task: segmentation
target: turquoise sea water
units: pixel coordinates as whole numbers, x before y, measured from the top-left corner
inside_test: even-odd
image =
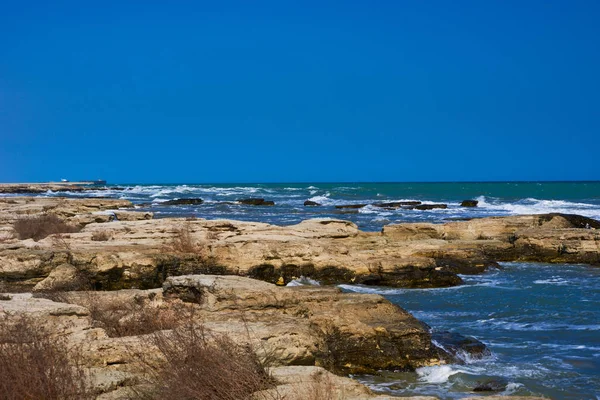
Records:
[[[451,219],[490,216],[556,212],[573,213],[600,219],[600,182],[508,182],[504,183],[323,183],[267,184],[141,185],[134,184],[114,185],[125,189],[76,193],[66,193],[67,196],[106,196],[131,200],[141,209],[154,212],[156,217],[181,216],[195,215],[200,218],[223,218],[265,222],[283,225],[297,223],[308,218],[325,217],[346,219],[357,223],[362,230],[376,231],[386,224],[401,222],[443,222]],[[374,202],[417,200],[426,203],[445,203],[449,208],[425,211],[400,209],[390,210],[372,206]],[[163,206],[164,201],[178,198],[203,198],[204,204],[192,206]],[[276,202],[274,207],[261,207],[236,204],[234,200],[257,197]],[[460,208],[460,201],[473,198],[480,202],[477,208]],[[345,204],[368,204],[365,208],[350,210],[338,210],[335,206]],[[321,207],[306,207],[302,204],[306,199],[320,203]],[[49,192],[43,195],[58,196],[66,194]]]

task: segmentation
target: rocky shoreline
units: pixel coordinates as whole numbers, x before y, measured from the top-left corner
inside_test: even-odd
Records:
[[[412,223],[385,226],[381,232],[362,232],[351,221],[315,219],[287,227],[251,222],[176,218],[154,219],[152,213],[135,211],[129,201],[92,198],[77,199],[30,197],[0,197],[0,292],[10,292],[0,304],[0,310],[13,315],[29,314],[57,335],[65,337],[72,343],[81,343],[86,364],[97,378],[96,390],[101,399],[127,398],[127,388],[136,385],[136,362],[131,356],[131,348],[144,352],[143,335],[109,337],[105,328],[95,326],[89,299],[98,305],[118,298],[168,310],[184,303],[195,309],[194,320],[201,321],[209,330],[226,334],[238,343],[247,343],[264,356],[269,355],[274,376],[280,376],[279,389],[293,392],[290,382],[314,380],[315,374],[377,373],[381,369],[413,370],[418,367],[454,362],[454,356],[433,345],[429,329],[405,311],[377,295],[348,294],[329,286],[287,286],[304,277],[326,284],[356,284],[415,288],[461,285],[460,274],[476,274],[498,266],[498,261],[531,261],[600,264],[600,222],[585,217],[557,214],[486,218],[440,224]],[[70,232],[50,234],[38,240],[22,237],[14,223],[50,214],[71,226]],[[351,380],[331,375],[338,398],[374,398],[366,388]]]

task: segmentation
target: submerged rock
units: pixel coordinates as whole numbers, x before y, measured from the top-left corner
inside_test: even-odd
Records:
[[[347,205],[336,205],[335,208],[338,209],[357,209],[362,208],[367,206],[367,204],[351,204]]]
[[[473,392],[500,392],[506,390],[508,382],[501,380],[496,379],[487,380],[482,382],[478,382],[477,386],[474,387]]]
[[[408,209],[425,210],[442,209],[446,209],[448,208],[447,204],[421,204],[419,205],[403,207]]]
[[[199,198],[181,198],[183,199],[179,199],[169,200],[161,203],[161,205],[197,205],[202,204],[204,203],[203,199]]]
[[[265,206],[272,206],[276,204],[272,201],[266,201],[265,199],[261,198],[247,198],[249,199],[244,199],[238,200],[238,203],[244,204],[244,205]]]
[[[490,351],[485,344],[473,337],[469,336],[465,336],[459,333],[446,331],[434,331],[432,334],[432,340],[442,349],[456,358],[459,362],[465,362],[471,359],[480,359],[491,355]]]

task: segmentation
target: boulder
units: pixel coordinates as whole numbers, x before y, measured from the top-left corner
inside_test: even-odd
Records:
[[[461,204],[462,207],[477,207],[478,203],[478,201],[476,200],[463,200]]]
[[[466,362],[470,359],[479,359],[491,355],[490,351],[483,343],[471,336],[465,336],[455,332],[443,331],[434,331],[432,334],[432,340],[441,348],[452,355],[458,360],[462,362]]]

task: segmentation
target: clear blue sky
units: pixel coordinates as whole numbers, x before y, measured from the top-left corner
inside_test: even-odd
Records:
[[[0,1],[0,181],[36,181],[103,178],[113,182],[436,181],[483,180],[598,180],[600,174],[600,2],[594,1],[254,1],[101,1]]]

